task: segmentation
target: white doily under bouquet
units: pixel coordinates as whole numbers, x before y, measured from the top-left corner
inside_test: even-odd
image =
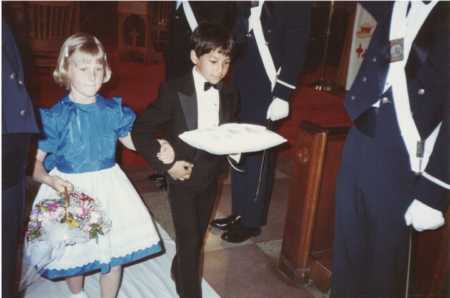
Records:
[[[82,243],[95,239],[97,242],[99,237],[109,232],[111,228],[111,222],[106,215],[99,201],[89,196],[82,192],[76,191],[69,193],[65,192],[61,197],[45,199],[34,205],[31,212],[25,237],[25,245],[23,262],[21,287],[24,287],[32,283],[46,266],[63,255],[65,247]]]

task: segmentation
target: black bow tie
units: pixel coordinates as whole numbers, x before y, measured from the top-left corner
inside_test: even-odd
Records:
[[[217,90],[221,90],[219,89],[223,86],[222,85],[221,83],[213,84],[209,82],[205,82],[204,85],[204,91],[206,91],[208,90],[212,87],[216,89]]]

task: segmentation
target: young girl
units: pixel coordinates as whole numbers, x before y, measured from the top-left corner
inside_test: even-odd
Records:
[[[34,203],[50,198],[54,198],[66,188],[71,191],[75,188],[98,200],[112,224],[111,230],[99,239],[65,247],[62,257],[51,262],[41,274],[48,279],[65,278],[73,297],[88,297],[83,290],[83,275],[94,270],[101,270],[100,285],[102,298],[117,297],[122,265],[161,252],[160,240],[150,216],[140,197],[114,159],[117,139],[128,148],[135,150],[129,133],[136,117],[131,109],[122,106],[120,98],[106,99],[97,93],[101,86],[110,79],[111,73],[103,46],[95,36],[78,33],[68,38],[62,46],[53,76],[55,81],[68,89],[69,93],[51,108],[40,110],[44,136],[39,142],[33,177],[42,184]],[[162,147],[157,157],[163,162],[170,163],[173,159],[173,152],[160,141]],[[51,170],[48,174],[46,168]]]

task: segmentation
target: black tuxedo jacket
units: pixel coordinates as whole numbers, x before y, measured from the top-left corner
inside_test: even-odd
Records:
[[[163,164],[155,155],[160,151],[160,146],[156,139],[156,133],[164,128],[165,134],[160,137],[169,141],[175,152],[175,161],[182,160],[193,163],[194,166],[190,180],[176,181],[170,178],[169,183],[183,183],[195,185],[202,185],[218,176],[224,167],[225,160],[224,156],[218,156],[193,148],[182,141],[178,136],[185,131],[198,129],[197,100],[192,72],[184,76],[161,85],[159,96],[137,119],[132,130],[132,138],[137,150],[151,165],[154,169],[160,172],[166,172],[172,165]],[[237,121],[238,113],[238,96],[231,84],[225,81],[219,92],[219,124]]]
[[[176,10],[176,3],[174,0],[173,10],[169,22],[169,33],[167,46],[165,55],[166,69],[166,78],[170,80],[182,76],[190,70],[192,66],[189,53],[191,48],[190,37],[192,32],[190,28],[183,10],[182,5]],[[217,23],[222,25],[231,31],[234,22],[235,14],[235,3],[222,1],[188,1],[191,7],[198,23],[207,22]]]

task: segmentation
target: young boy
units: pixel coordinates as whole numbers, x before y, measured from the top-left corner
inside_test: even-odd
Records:
[[[159,96],[136,121],[132,133],[132,138],[137,150],[152,166],[155,170],[168,173],[168,195],[175,227],[177,252],[172,264],[172,277],[175,281],[178,294],[184,298],[201,298],[201,274],[199,266],[202,245],[217,192],[217,182],[225,163],[225,157],[213,155],[189,146],[177,137],[182,133],[189,130],[214,126],[228,122],[237,121],[238,97],[230,83],[222,81],[227,74],[230,64],[233,45],[231,34],[219,25],[204,23],[199,25],[192,35],[192,48],[190,58],[194,65],[193,70],[181,77],[162,84]],[[164,164],[156,157],[161,147],[154,135],[163,125],[165,129],[165,137],[174,149],[175,158],[172,164]]]

